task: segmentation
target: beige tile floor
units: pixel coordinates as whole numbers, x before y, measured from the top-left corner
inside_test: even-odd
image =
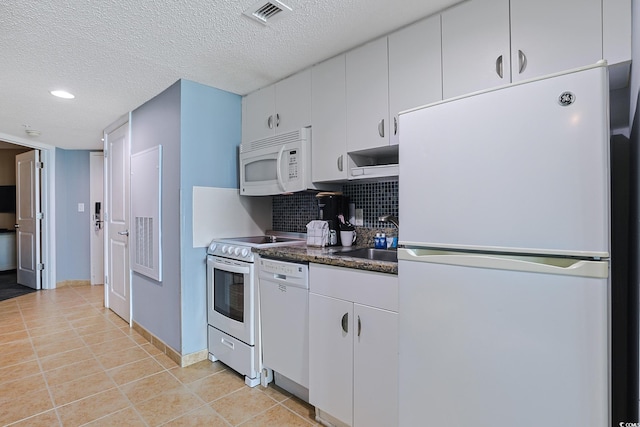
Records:
[[[45,290],[0,302],[0,425],[25,426],[235,426],[303,426],[318,425],[313,419],[313,407],[277,387],[246,387],[242,377],[219,362],[203,361],[182,369],[129,327],[122,319],[103,307],[103,286],[67,286],[52,290]]]

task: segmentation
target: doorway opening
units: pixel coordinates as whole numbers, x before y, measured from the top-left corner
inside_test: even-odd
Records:
[[[39,212],[43,213],[42,218],[38,220],[38,240],[37,244],[40,258],[37,266],[38,272],[38,280],[33,286],[37,289],[52,289],[56,287],[55,254],[52,249],[55,236],[53,225],[55,221],[55,193],[54,188],[55,166],[55,148],[42,144],[34,144],[28,141],[6,137],[0,134],[0,162],[9,166],[0,168],[4,172],[0,172],[0,184],[5,181],[12,181],[17,188],[15,168],[16,155],[35,150],[39,155],[39,162],[46,166],[41,172],[37,187],[37,194],[34,195],[40,203]],[[14,232],[18,223],[15,212],[0,213],[0,229],[9,230],[13,238],[7,240],[15,240],[18,233]],[[9,270],[17,269],[19,260],[16,245],[12,242],[13,249],[8,256],[15,257],[15,264]]]

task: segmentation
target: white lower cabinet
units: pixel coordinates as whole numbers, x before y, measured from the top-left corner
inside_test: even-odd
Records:
[[[309,400],[319,411],[320,417],[328,415],[330,423],[357,427],[366,426],[398,426],[398,343],[397,276],[388,274],[310,264],[309,326],[310,333],[309,378]]]
[[[310,364],[309,393],[310,403],[351,426],[353,402],[353,303],[351,302],[316,294],[310,292],[309,299],[310,320],[309,324],[310,348],[309,360]],[[345,317],[346,325],[341,321]]]

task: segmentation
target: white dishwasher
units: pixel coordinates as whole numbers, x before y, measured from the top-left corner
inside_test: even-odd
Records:
[[[259,273],[260,324],[262,339],[262,369],[273,370],[276,384],[304,400],[308,402],[309,370],[309,336],[308,303],[309,286],[308,281],[308,265],[304,264],[261,258],[259,262]],[[270,378],[270,374],[262,377]]]

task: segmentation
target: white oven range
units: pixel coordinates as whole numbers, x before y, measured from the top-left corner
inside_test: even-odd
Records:
[[[259,301],[255,262],[257,257],[250,249],[280,246],[306,244],[305,234],[272,232],[268,232],[263,236],[213,239],[207,250],[207,300],[208,344],[209,360],[214,361],[219,360],[245,376],[245,383],[251,387],[258,385],[261,381],[259,318]]]

